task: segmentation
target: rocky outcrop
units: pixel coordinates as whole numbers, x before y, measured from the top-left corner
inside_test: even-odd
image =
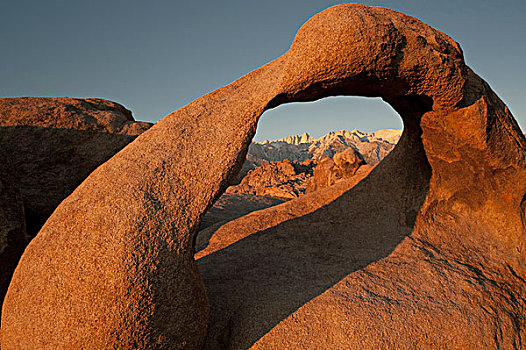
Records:
[[[284,199],[296,198],[308,192],[312,192],[332,185],[343,178],[348,178],[354,175],[359,166],[366,164],[361,154],[349,146],[343,148],[342,152],[334,153],[332,158],[325,155],[319,160],[310,158],[300,163],[286,159],[258,165],[254,164],[254,169],[246,170],[247,165],[255,155],[249,154],[240,172],[242,176],[239,183],[227,188],[226,193],[242,193],[267,196]],[[290,137],[285,139],[293,144],[302,140],[310,140],[307,133],[300,137]],[[236,178],[240,177],[239,173]]]
[[[35,236],[44,222],[63,199],[69,195],[94,169],[108,159],[150,127],[151,123],[135,122],[129,110],[114,102],[98,99],[52,98],[39,98],[27,97],[0,99],[0,147],[9,157],[14,172],[13,176],[18,180],[26,213],[28,232],[31,237]]]
[[[1,306],[13,272],[27,244],[27,239],[21,194],[16,180],[12,175],[12,170],[9,165],[7,158],[0,152],[0,308]]]
[[[314,169],[313,176],[309,179],[306,192],[313,192],[333,185],[338,181],[344,178],[349,178],[355,175],[356,171],[362,166],[365,165],[365,162],[360,154],[353,149],[349,148],[342,152],[335,154],[333,158],[328,157],[324,157]]]
[[[349,177],[354,175],[360,166],[365,164],[362,155],[352,149],[346,149],[344,152],[337,153],[333,156],[333,160],[337,171],[343,177]]]
[[[332,95],[380,96],[400,114],[406,128],[396,148],[358,185],[316,211],[260,231],[200,259],[199,265],[210,293],[212,318],[206,343],[228,348],[521,348],[526,342],[526,244],[524,224],[524,199],[526,191],[526,141],[508,109],[484,81],[466,66],[459,45],[446,35],[409,16],[385,9],[345,3],[328,9],[309,20],[297,34],[291,47],[283,56],[167,116],[93,172],[55,211],[24,253],[11,282],[2,311],[2,349],[51,347],[56,348],[201,348],[207,334],[209,309],[204,285],[194,260],[194,240],[201,215],[212,205],[242,165],[259,118],[265,110],[289,102],[310,101]],[[213,271],[230,271],[216,276]]]
[[[345,148],[344,151],[334,154],[333,158],[325,156],[319,161],[315,161],[311,158],[300,163],[296,161],[285,160],[276,162],[272,162],[258,166],[250,171],[244,176],[239,184],[227,188],[226,193],[250,194],[253,195],[266,196],[283,199],[290,199],[299,197],[303,195],[307,192],[312,192],[333,185],[339,180],[353,176],[359,167],[365,164],[365,162],[360,154],[352,148]]]
[[[289,199],[298,197],[304,194],[316,163],[310,160],[300,163],[286,159],[279,162],[271,162],[258,167],[248,173],[238,185],[228,187],[226,193],[243,193],[285,199]]]
[[[108,100],[92,98],[82,99],[62,97],[57,98],[37,97],[20,97],[16,98],[6,98],[0,99],[0,127],[19,126],[60,129],[87,130],[124,135],[137,136],[151,127],[151,123],[135,121],[130,110],[119,104]]]

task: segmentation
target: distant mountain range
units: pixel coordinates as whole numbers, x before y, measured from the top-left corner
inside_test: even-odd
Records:
[[[332,158],[334,154],[345,151],[346,149],[351,148],[358,152],[368,164],[374,165],[381,161],[395,146],[402,134],[402,130],[385,129],[370,133],[358,131],[356,129],[351,131],[343,130],[331,132],[319,138],[313,138],[307,133],[300,135],[290,136],[276,140],[260,142],[252,142],[249,148],[246,160],[234,184],[239,182],[249,171],[268,163],[273,162],[279,162],[286,159],[300,163],[306,160],[311,159],[318,161],[327,156]]]
[[[385,157],[394,147],[400,138],[402,131],[398,130],[385,129],[370,133],[362,132],[355,129],[351,131],[343,130],[331,132],[319,138],[313,138],[307,133],[300,135],[290,136],[280,139],[272,141],[266,141],[259,143],[253,141],[249,148],[248,155],[249,160],[255,161],[255,158],[268,161],[281,161],[285,159],[301,162],[308,159],[313,159],[318,160],[326,156],[332,157],[336,153],[344,151],[347,148],[351,148],[360,153],[368,164],[375,165]]]
[[[330,132],[326,135],[316,139],[305,133],[301,135],[289,136],[279,140],[259,142],[252,142],[248,151],[249,159],[258,163],[256,158],[268,161],[280,161],[284,159],[301,162],[308,159],[313,159],[318,160],[326,156],[332,157],[335,153],[344,151],[347,148],[351,148],[360,153],[368,164],[374,165],[384,158],[394,147],[402,134],[402,130],[393,130],[385,129],[370,133],[366,132],[362,132],[355,129],[351,131],[343,130]]]

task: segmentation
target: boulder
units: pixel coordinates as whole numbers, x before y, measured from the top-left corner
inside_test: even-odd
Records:
[[[196,349],[217,344],[224,348],[519,348],[526,344],[526,245],[524,219],[526,184],[526,140],[510,112],[489,86],[466,65],[459,45],[448,36],[411,17],[390,10],[355,4],[344,4],[327,9],[306,22],[298,32],[289,51],[277,59],[165,117],[97,169],[58,206],[35,239],[29,244],[12,278],[2,309],[2,349],[28,348],[119,348]],[[395,149],[362,181],[339,198],[309,214],[272,226],[200,259],[199,265],[210,293],[210,310],[203,281],[194,259],[195,237],[201,216],[223,192],[242,165],[261,113],[282,103],[310,101],[333,95],[380,96],[400,114],[406,128]],[[213,313],[207,338],[209,311]],[[228,275],[213,274],[231,269]]]
[[[337,153],[333,156],[333,160],[340,176],[342,177],[349,177],[353,176],[361,165],[366,164],[361,154],[354,150],[349,148],[342,152]]]
[[[97,99],[51,98],[24,97],[0,99],[0,148],[9,156],[14,172],[13,176],[18,179],[26,214],[28,232],[31,238],[35,236],[45,221],[62,200],[70,194],[95,168],[107,160],[134,139],[138,135],[150,127],[151,123],[135,122],[129,110],[114,102]]]
[[[123,106],[115,102],[103,99],[91,98],[82,99],[63,97],[54,98],[42,97],[19,97],[15,98],[0,98],[0,127],[17,126],[30,126],[44,128],[81,130],[88,130],[122,135],[137,136],[151,127],[151,123],[135,121],[131,112]]]
[[[306,192],[313,192],[326,187],[334,185],[338,181],[344,178],[349,178],[354,176],[359,167],[365,164],[363,157],[353,149],[349,148],[341,152],[335,154],[332,158],[328,157],[324,157],[314,169],[313,176],[309,179]]]

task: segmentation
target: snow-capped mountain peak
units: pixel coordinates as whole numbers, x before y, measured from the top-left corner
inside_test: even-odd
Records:
[[[332,157],[335,153],[340,152],[348,148],[352,148],[360,153],[369,164],[376,164],[392,150],[403,132],[400,130],[384,129],[373,132],[362,132],[355,129],[351,131],[346,130],[332,131],[319,138],[313,138],[306,132],[301,135],[289,136],[281,139],[270,141],[268,140],[261,143],[253,142],[249,149],[249,159],[260,159],[260,162],[279,161],[286,159],[300,161],[300,162],[311,158],[316,159],[320,159],[326,156]]]

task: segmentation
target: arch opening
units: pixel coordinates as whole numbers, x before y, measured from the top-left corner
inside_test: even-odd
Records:
[[[207,241],[198,241],[196,259],[198,267],[207,287],[211,308],[210,328],[207,335],[206,348],[212,349],[232,344],[237,348],[248,348],[270,333],[283,321],[312,301],[335,289],[359,271],[391,255],[394,251],[414,229],[418,213],[428,194],[431,169],[426,157],[421,137],[420,118],[432,105],[427,98],[413,97],[386,100],[402,118],[404,125],[402,136],[392,151],[373,168],[350,179],[305,195],[208,228],[200,233]],[[232,334],[231,329],[250,329],[248,335]]]
[[[343,180],[362,178],[394,149],[401,135],[402,123],[398,113],[380,98],[349,96],[332,96],[309,102],[286,103],[266,111],[259,118],[256,134],[249,147],[246,158],[239,172],[230,183],[225,192],[204,215],[200,223],[199,232],[218,223],[232,220],[256,210],[260,210],[326,187]],[[202,250],[204,243],[201,238],[196,251]]]
[[[374,132],[381,129],[392,129],[401,130],[403,125],[397,112],[379,98],[375,98],[355,96],[331,96],[310,102],[295,102],[287,103],[265,111],[260,118],[253,141],[258,142],[282,139],[288,136],[300,135],[307,131],[312,138],[319,138],[332,131],[357,129],[362,132]]]

